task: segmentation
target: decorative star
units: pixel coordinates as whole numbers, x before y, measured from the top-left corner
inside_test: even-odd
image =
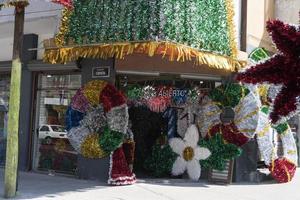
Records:
[[[272,123],[277,124],[296,114],[298,109],[300,93],[300,27],[285,24],[279,20],[267,21],[267,29],[271,36],[279,52],[269,59],[250,68],[244,72],[239,73],[236,80],[246,83],[251,83],[255,84],[260,83],[265,83],[278,85],[282,85],[282,89],[276,97],[274,103],[273,110],[270,116]]]
[[[208,148],[211,152],[211,156],[206,160],[202,160],[200,161],[201,165],[202,166],[206,168],[210,168],[218,170],[224,170],[225,166],[226,160],[230,160],[240,155],[242,151],[240,148],[233,144],[229,143],[225,143],[221,134],[218,133],[209,139],[207,140],[200,140],[198,144],[199,144],[199,146]]]

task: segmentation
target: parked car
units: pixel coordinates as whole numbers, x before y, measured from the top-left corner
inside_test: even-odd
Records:
[[[67,132],[64,126],[58,125],[42,125],[39,129],[39,139],[45,139],[45,142],[48,144],[50,144],[52,140],[53,139],[57,139],[61,138],[62,139],[66,139],[67,137]]]

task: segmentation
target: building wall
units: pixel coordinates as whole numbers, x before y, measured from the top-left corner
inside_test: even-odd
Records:
[[[300,5],[300,1],[298,0],[275,0],[275,18],[277,18],[287,23],[295,24],[296,25],[300,23],[299,19]]]
[[[254,48],[259,47],[263,47],[272,52],[277,52],[266,30],[265,26],[268,19],[280,19],[286,23],[295,24],[299,24],[300,0],[247,0],[248,7],[247,12],[247,53],[251,52]]]
[[[34,3],[30,4],[26,9],[24,29],[24,34],[36,33],[39,37],[39,43],[38,47],[41,48],[43,47],[42,42],[45,39],[52,38],[57,31],[60,20],[61,13],[62,7],[56,4],[43,1],[34,1]],[[14,25],[14,10],[11,8],[5,8],[0,11],[0,61],[4,61],[11,60],[12,54],[13,39]],[[38,58],[41,58],[43,52],[41,49],[38,54]]]

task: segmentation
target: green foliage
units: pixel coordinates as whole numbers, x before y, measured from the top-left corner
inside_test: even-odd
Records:
[[[123,134],[119,132],[110,130],[108,127],[105,127],[105,128],[102,134],[100,135],[99,140],[99,144],[102,150],[109,153],[117,149],[122,143],[124,138],[124,134]]]
[[[233,107],[237,106],[243,96],[246,96],[249,92],[250,91],[246,88],[238,84],[233,83],[229,83],[229,84],[222,85],[216,88],[209,93],[209,97],[214,101],[217,102],[220,108],[229,107]]]
[[[225,143],[221,134],[217,134],[208,140],[200,140],[199,142],[199,146],[208,148],[211,152],[211,156],[208,159],[204,160],[200,160],[200,164],[205,168],[210,168],[218,170],[224,170],[225,166],[226,160],[230,160],[241,155],[242,150],[240,148],[233,144],[228,143],[228,144]]]
[[[175,161],[177,157],[178,156],[174,153],[169,145],[166,145],[162,146],[158,144],[157,144],[153,146],[152,150],[151,155],[148,156],[144,163],[144,168],[148,171],[154,176],[157,177],[161,177],[170,175],[172,168],[173,164]]]
[[[281,134],[285,132],[289,127],[288,123],[284,123],[280,124],[278,126],[274,127],[278,133],[279,134]]]
[[[131,0],[74,0],[74,11],[70,17],[69,32],[67,33],[66,40],[72,39],[76,44],[91,43],[120,42],[125,41],[133,41],[166,40],[188,45],[194,48],[215,52],[226,55],[231,55],[231,51],[229,41],[229,37],[227,21],[227,14],[225,0],[210,0],[206,1],[192,0],[157,0],[153,1]]]

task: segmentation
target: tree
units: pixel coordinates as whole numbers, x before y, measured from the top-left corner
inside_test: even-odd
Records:
[[[9,106],[8,123],[7,146],[6,158],[5,171],[5,177],[4,198],[11,198],[15,197],[17,188],[18,161],[18,154],[19,144],[18,140],[19,130],[19,118],[20,106],[21,72],[22,71],[21,54],[23,41],[24,23],[24,16],[25,8],[28,4],[27,0],[9,0],[0,2],[1,5],[15,6],[15,20],[14,35],[12,64],[11,77],[10,95]]]

